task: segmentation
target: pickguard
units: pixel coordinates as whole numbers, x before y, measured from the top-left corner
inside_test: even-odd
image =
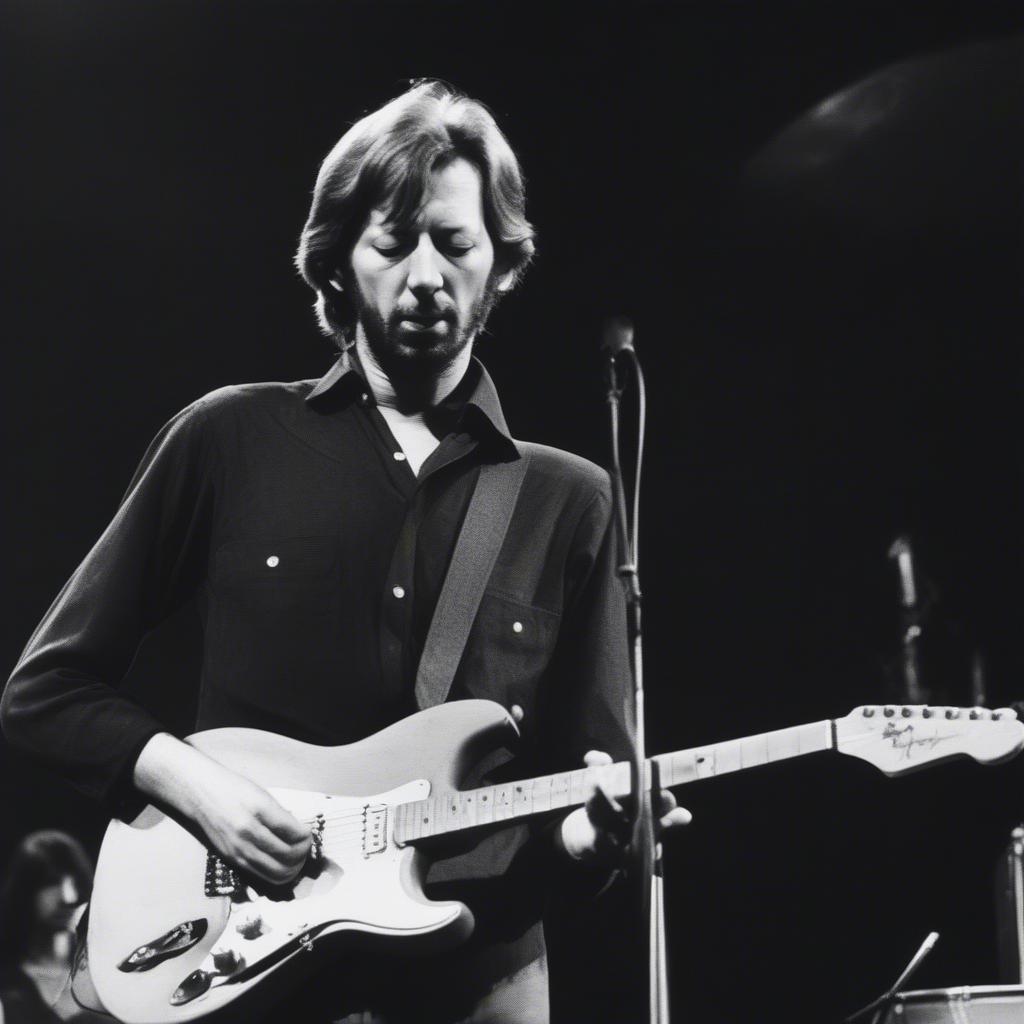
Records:
[[[261,965],[277,962],[291,948],[309,948],[327,926],[342,924],[357,930],[413,932],[437,926],[437,906],[418,902],[403,888],[400,870],[401,851],[393,843],[393,817],[389,812],[394,805],[427,797],[431,789],[427,780],[418,780],[370,798],[311,793],[273,787],[269,792],[302,823],[322,822],[322,856],[294,885],[261,893],[247,885],[233,896],[224,930],[199,968],[214,974],[213,986],[259,973]]]

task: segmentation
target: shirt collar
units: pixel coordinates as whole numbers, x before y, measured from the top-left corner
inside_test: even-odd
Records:
[[[494,382],[481,362],[474,355],[463,378],[451,394],[440,405],[459,415],[462,429],[472,429],[475,423],[484,425],[485,430],[518,455],[519,450],[508,429]],[[367,387],[358,363],[349,349],[343,351],[337,360],[306,396],[306,402],[313,402],[329,393],[354,395]]]

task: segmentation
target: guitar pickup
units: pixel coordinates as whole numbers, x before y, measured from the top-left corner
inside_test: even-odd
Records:
[[[198,943],[206,933],[208,925],[206,919],[197,919],[179,924],[163,935],[136,949],[117,966],[119,970],[125,973],[147,971],[164,961],[180,955]]]
[[[363,813],[363,854],[364,858],[383,851],[387,848],[387,805],[365,805]]]

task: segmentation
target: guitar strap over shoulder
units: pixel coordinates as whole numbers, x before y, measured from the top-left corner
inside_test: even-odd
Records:
[[[426,639],[418,667],[415,689],[417,706],[422,709],[443,703],[448,695],[485,589],[508,529],[530,458],[528,451],[523,450],[520,458],[509,462],[486,464],[481,469],[452,556]]]

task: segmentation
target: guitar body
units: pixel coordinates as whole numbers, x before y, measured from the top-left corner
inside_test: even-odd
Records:
[[[474,927],[471,913],[462,903],[429,901],[423,891],[427,853],[413,845],[437,835],[501,824],[516,818],[565,811],[583,804],[598,781],[614,797],[631,793],[631,766],[624,762],[460,791],[459,784],[473,764],[518,734],[514,721],[498,703],[470,699],[437,706],[414,715],[358,743],[333,748],[305,744],[258,730],[220,729],[196,734],[188,741],[215,760],[258,783],[310,828],[314,846],[309,864],[294,885],[270,889],[248,884],[208,850],[203,837],[150,805],[131,823],[111,822],[100,850],[88,927],[87,954],[76,963],[73,990],[89,999],[92,985],[104,1007],[127,1024],[168,1024],[231,1011],[242,1015],[276,986],[294,985],[305,972],[352,946],[409,953],[449,947],[465,939]],[[863,705],[843,717],[657,756],[661,786],[671,787],[830,749],[870,762],[888,775],[900,775],[959,756],[994,765],[1024,750],[1024,727],[1012,709]]]
[[[266,994],[268,978],[284,984],[349,945],[407,953],[450,947],[465,939],[474,927],[471,912],[462,903],[429,901],[421,890],[427,862],[422,851],[393,842],[394,818],[388,808],[454,788],[481,755],[514,737],[516,725],[501,705],[472,699],[441,705],[416,714],[358,743],[337,747],[314,746],[257,730],[219,729],[196,734],[187,741],[215,760],[262,785],[301,821],[319,825],[322,841],[320,858],[292,887],[258,892],[232,876],[196,835],[151,805],[130,823],[114,820],[107,829],[98,860],[88,927],[88,969],[97,992],[110,1013],[129,1024],[159,1024],[196,1019],[239,1003],[255,988]]]

